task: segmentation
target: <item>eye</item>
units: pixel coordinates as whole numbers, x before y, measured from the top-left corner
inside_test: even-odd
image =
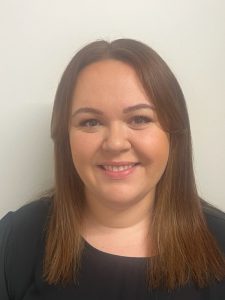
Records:
[[[134,116],[131,120],[131,123],[135,125],[144,124],[152,122],[152,119],[149,117],[140,115],[136,115],[138,116]]]
[[[89,120],[85,120],[79,123],[79,126],[84,127],[93,127],[98,125],[99,124],[100,124],[98,120],[94,119],[87,119]]]

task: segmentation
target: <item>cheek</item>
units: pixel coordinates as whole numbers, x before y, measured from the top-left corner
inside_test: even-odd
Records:
[[[160,129],[157,130],[150,133],[148,138],[145,137],[142,141],[142,149],[145,156],[150,162],[160,166],[164,169],[166,167],[169,155],[169,149],[170,147],[169,142],[169,138],[165,132]]]
[[[84,161],[89,161],[92,159],[95,152],[95,149],[97,149],[97,146],[96,139],[91,138],[82,133],[70,131],[70,146],[74,164],[79,165],[80,165],[86,162]]]

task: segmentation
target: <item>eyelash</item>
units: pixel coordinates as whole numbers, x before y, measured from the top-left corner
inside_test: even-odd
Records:
[[[152,119],[149,117],[140,115],[136,115],[138,116],[134,116],[134,117],[130,119],[133,120],[142,120],[143,121],[144,119],[144,122],[135,123],[138,125],[140,124],[144,124],[152,122]]]
[[[137,125],[142,124],[144,124],[152,122],[152,119],[149,117],[144,116],[140,115],[133,117],[132,120],[138,119],[141,120],[139,119],[146,121],[143,123],[144,122],[138,123],[136,123]],[[89,127],[89,128],[97,126],[98,125],[90,126],[85,125],[89,122],[94,121],[100,122],[99,121],[93,118],[94,119],[88,119],[80,122],[79,125],[79,126],[84,127]]]
[[[87,123],[94,121],[100,122],[98,120],[94,119],[89,119],[87,120],[81,121],[79,124],[79,126],[84,127],[95,127],[93,126],[87,126]]]

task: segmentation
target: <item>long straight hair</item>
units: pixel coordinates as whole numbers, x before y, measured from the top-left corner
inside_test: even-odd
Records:
[[[204,201],[200,199],[197,193],[193,169],[190,125],[184,97],[178,82],[172,72],[162,58],[152,49],[144,43],[130,39],[118,39],[111,42],[100,40],[91,43],[80,49],[70,62],[63,74],[56,93],[52,116],[51,135],[54,142],[55,166],[55,186],[52,206],[47,227],[43,277],[50,284],[66,284],[72,281],[78,282],[82,259],[84,243],[80,233],[83,207],[85,199],[84,194],[84,185],[74,167],[69,142],[69,135],[68,131],[70,119],[72,96],[80,71],[88,65],[95,62],[107,59],[115,59],[126,63],[133,67],[149,98],[153,103],[162,128],[170,135],[170,152],[166,170],[157,185],[152,218],[152,231],[151,242],[156,255],[147,259],[148,264],[147,281],[150,288],[164,287],[170,290],[192,281],[199,287],[207,286],[211,280],[222,280],[225,276],[225,259],[207,226],[203,211]]]

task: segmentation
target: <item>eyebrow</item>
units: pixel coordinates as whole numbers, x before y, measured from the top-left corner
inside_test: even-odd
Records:
[[[123,113],[127,113],[141,109],[149,109],[154,110],[154,109],[153,105],[145,104],[146,103],[142,103],[140,104],[139,104],[125,108],[123,111]],[[100,115],[103,115],[103,112],[100,110],[90,107],[81,107],[72,114],[72,118],[73,117],[80,113],[92,113]]]

